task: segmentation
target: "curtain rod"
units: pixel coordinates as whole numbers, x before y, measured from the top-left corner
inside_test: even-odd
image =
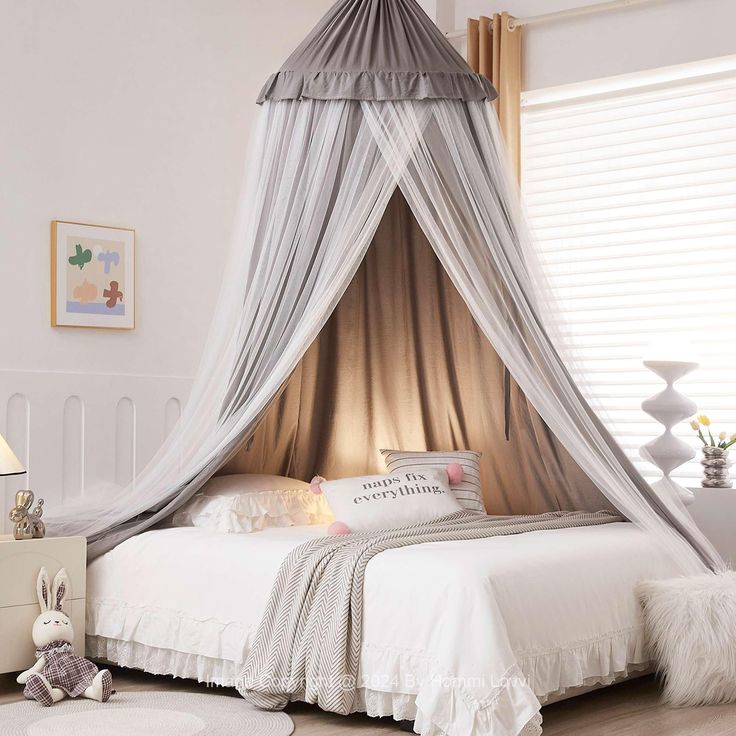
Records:
[[[608,0],[610,1],[586,6],[581,6],[524,18],[509,18],[509,29],[512,30],[517,27],[526,26],[532,26],[552,21],[609,11],[652,2],[655,0]],[[446,34],[447,39],[467,37],[467,30],[457,30]]]

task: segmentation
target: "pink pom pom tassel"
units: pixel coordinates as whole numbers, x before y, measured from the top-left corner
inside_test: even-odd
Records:
[[[455,485],[460,483],[463,481],[464,473],[462,466],[456,463],[452,463],[447,465],[446,469],[450,485]]]

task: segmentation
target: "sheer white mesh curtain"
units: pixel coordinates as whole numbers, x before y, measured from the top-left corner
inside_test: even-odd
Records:
[[[180,422],[150,464],[127,489],[87,497],[84,508],[70,508],[49,522],[55,533],[88,535],[93,556],[162,520],[192,496],[251,432],[331,313],[360,264],[394,189],[399,186],[437,255],[482,330],[536,410],[599,489],[626,516],[656,536],[689,573],[721,565],[720,559],[676,499],[654,494],[586,404],[548,335],[538,304],[550,300],[538,271],[492,109],[486,102],[494,93],[488,82],[471,71],[413,0],[341,0],[265,86],[226,278],[198,375]]]

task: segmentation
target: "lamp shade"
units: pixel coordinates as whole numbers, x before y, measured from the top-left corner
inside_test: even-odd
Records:
[[[0,434],[0,476],[4,476],[17,475],[25,473],[25,469],[8,445],[4,438]]]

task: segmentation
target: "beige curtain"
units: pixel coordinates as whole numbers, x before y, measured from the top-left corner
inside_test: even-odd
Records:
[[[520,179],[520,103],[522,87],[522,27],[508,28],[511,17],[507,12],[495,14],[491,17],[482,16],[478,19],[467,19],[467,60],[473,70],[487,77],[493,84],[498,94],[494,104],[509,153],[512,165],[519,181]]]
[[[509,23],[511,17],[506,11],[489,17],[481,15],[479,19],[468,18],[467,23],[467,55],[468,63],[474,71],[487,77],[493,84],[498,94],[493,103],[506,144],[511,167],[519,183],[521,175],[520,140],[520,103],[522,84],[522,27],[511,29]],[[510,406],[515,388],[507,369],[504,373],[504,394],[506,406],[506,437],[509,433],[508,424],[511,418]]]
[[[486,505],[490,513],[537,513],[553,509],[608,508],[608,504],[562,449],[551,443],[545,426],[523,400],[512,402],[509,442],[504,439],[503,364],[477,326],[418,225],[400,191],[395,192],[365,260],[334,313],[249,441],[220,472],[268,472],[308,479],[318,472],[328,478],[386,471],[379,449],[429,450],[472,449],[482,451],[482,479]]]
[[[493,102],[507,147],[512,168],[521,182],[521,139],[520,116],[522,84],[522,25],[510,29],[509,22],[512,18],[506,11],[489,17],[485,16],[467,20],[467,60],[472,69],[490,79],[499,95]],[[541,456],[547,459],[547,467],[550,477],[560,479],[569,478],[574,486],[585,496],[597,493],[592,483],[571,460],[533,408],[529,406],[525,396],[505,370],[504,376],[506,419],[509,426],[521,421],[521,431],[527,431],[533,436]],[[512,431],[513,426],[507,429],[507,435]]]

